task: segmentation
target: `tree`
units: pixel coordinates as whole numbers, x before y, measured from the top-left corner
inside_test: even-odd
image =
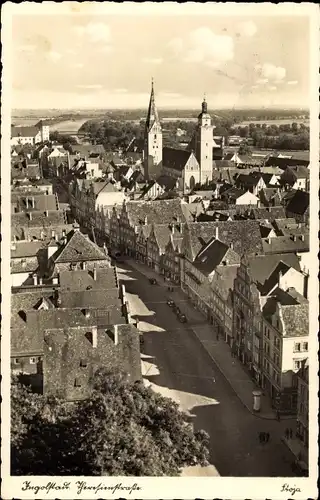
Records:
[[[240,146],[238,150],[238,154],[241,155],[251,155],[252,153],[250,146],[245,142],[243,142]]]
[[[102,369],[96,373],[93,382],[93,391],[89,399],[76,403],[66,403],[53,398],[39,396],[34,411],[25,413],[26,393],[23,387],[17,384],[12,402],[12,415],[19,415],[19,425],[15,424],[12,439],[12,473],[27,475],[99,475],[172,476],[179,475],[181,467],[193,465],[206,465],[208,457],[208,435],[203,431],[195,431],[175,402],[156,393],[141,382],[131,384],[123,374],[110,373]],[[17,427],[24,430],[16,432]]]

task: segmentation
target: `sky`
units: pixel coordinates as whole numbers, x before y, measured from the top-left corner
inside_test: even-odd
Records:
[[[256,16],[251,17],[206,15],[182,16],[141,15],[137,16],[117,15],[100,15],[92,16],[75,14],[71,15],[59,15],[13,16],[12,35],[12,108],[144,108],[148,104],[151,78],[154,78],[157,104],[159,108],[199,108],[205,93],[210,108],[281,107],[306,107],[309,101],[309,18],[299,16]]]

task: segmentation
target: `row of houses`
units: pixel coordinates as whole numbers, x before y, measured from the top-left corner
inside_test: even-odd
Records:
[[[125,288],[118,280],[117,271],[111,264],[107,248],[96,244],[80,231],[80,226],[70,218],[70,214],[59,200],[54,184],[48,179],[44,179],[39,165],[36,174],[30,171],[18,178],[13,176],[11,188],[11,257],[10,261],[11,291],[11,370],[22,381],[32,386],[35,391],[69,400],[76,400],[87,397],[90,392],[93,374],[101,367],[125,371],[133,382],[141,377],[139,332],[131,316]]]

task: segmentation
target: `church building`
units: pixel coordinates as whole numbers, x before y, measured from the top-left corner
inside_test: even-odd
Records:
[[[202,103],[202,110],[198,117],[196,129],[188,150],[168,147],[163,148],[162,143],[162,131],[155,100],[154,85],[152,80],[151,94],[145,128],[144,145],[144,168],[145,180],[155,180],[162,175],[172,177],[180,182],[181,190],[185,192],[192,190],[195,184],[199,183],[203,184],[212,181],[213,155],[214,140],[213,135],[213,126],[211,122],[211,117],[208,113],[206,99]]]

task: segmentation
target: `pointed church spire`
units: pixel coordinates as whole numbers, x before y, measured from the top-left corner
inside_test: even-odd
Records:
[[[157,110],[155,103],[154,82],[153,77],[151,80],[151,91],[149,105],[147,117],[146,122],[146,130],[149,131],[154,124],[155,123],[157,123],[160,127],[160,122]]]

